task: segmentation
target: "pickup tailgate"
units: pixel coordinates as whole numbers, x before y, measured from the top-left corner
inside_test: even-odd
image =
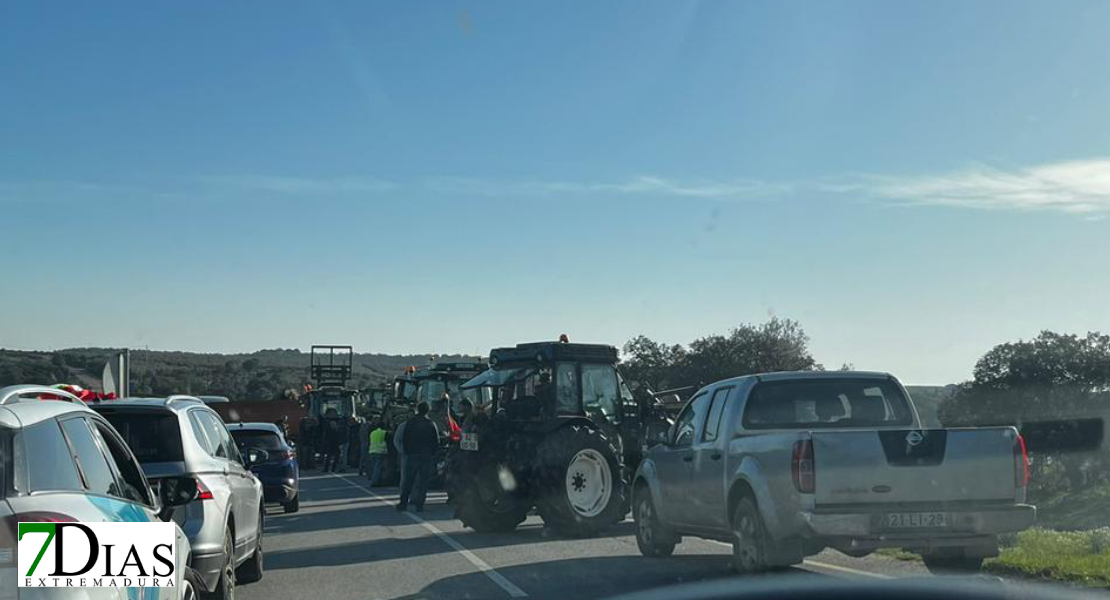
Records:
[[[1014,447],[1017,431],[1009,427],[991,428],[916,430],[848,430],[811,432],[815,472],[815,504],[822,505],[937,503],[980,501],[1014,501],[1016,489],[1014,478]]]

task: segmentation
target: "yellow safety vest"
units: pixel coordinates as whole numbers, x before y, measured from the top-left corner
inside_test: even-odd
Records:
[[[387,433],[384,429],[379,428],[371,431],[369,438],[369,454],[388,454],[388,449],[386,441]]]

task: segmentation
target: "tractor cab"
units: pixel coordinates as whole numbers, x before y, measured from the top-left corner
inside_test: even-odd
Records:
[[[537,422],[563,417],[586,417],[604,428],[615,427],[635,415],[636,402],[617,370],[618,354],[614,346],[560,342],[522,343],[510,348],[499,348],[491,351],[490,368],[462,385],[463,391],[486,388],[493,401],[493,414],[510,420]]]
[[[350,420],[357,417],[357,406],[360,400],[360,391],[346,388],[346,383],[351,377],[353,366],[353,350],[351,346],[326,346],[314,345],[311,349],[310,375],[317,386],[305,395],[307,416],[315,420],[332,419]]]
[[[461,389],[461,385],[485,370],[486,365],[480,362],[441,362],[416,369],[411,375],[414,404],[425,402],[429,404],[433,418],[440,417],[444,420],[437,425],[446,426],[448,413],[455,420],[462,418],[461,408],[464,400],[469,400],[472,406],[487,406],[492,398],[490,388],[473,388]],[[448,396],[450,405],[445,405],[443,401],[444,393]]]

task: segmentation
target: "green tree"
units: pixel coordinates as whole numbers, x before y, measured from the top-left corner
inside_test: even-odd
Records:
[[[712,335],[695,340],[687,347],[661,344],[641,335],[629,341],[624,347],[625,362],[622,368],[630,380],[637,381],[657,390],[670,387],[697,386],[726,378],[761,372],[822,369],[808,350],[809,338],[797,321],[775,317],[762,324],[743,324],[731,330],[725,335]]]
[[[941,403],[938,416],[945,426],[1016,425],[1025,433],[1038,432],[1031,440],[1029,448],[1037,474],[1033,481],[1042,489],[1063,487],[1074,491],[1106,477],[1104,461],[1098,453],[1073,450],[1079,430],[1077,421],[1088,417],[1101,419],[1110,407],[1110,336],[1094,332],[1081,336],[1042,331],[1035,339],[1000,344],[989,351],[975,364],[972,380],[960,385],[954,394]]]
[[[646,386],[655,392],[677,386],[679,375],[677,371],[685,356],[685,349],[680,345],[669,346],[652,340],[643,334],[628,341],[622,348],[624,358],[622,368],[623,374],[632,382]]]

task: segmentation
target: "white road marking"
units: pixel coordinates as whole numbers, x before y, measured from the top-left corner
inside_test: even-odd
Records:
[[[880,579],[894,579],[895,577],[888,575],[877,573],[816,561],[809,559],[804,559],[803,564],[821,569],[831,570],[864,577]],[[714,540],[705,540],[711,543],[731,548],[731,544],[726,543]]]
[[[405,511],[404,513],[412,520],[423,527],[464,557],[478,569],[513,598],[527,598],[528,594],[471,551],[442,531],[413,512]],[[349,480],[345,477],[337,474],[331,475],[354,487],[362,490],[368,493],[381,503],[387,506],[394,506],[386,498],[378,494],[369,488]]]
[[[857,569],[806,559],[804,564],[822,569],[832,570],[865,577],[880,579],[894,579],[894,577],[889,575],[865,571]]]

